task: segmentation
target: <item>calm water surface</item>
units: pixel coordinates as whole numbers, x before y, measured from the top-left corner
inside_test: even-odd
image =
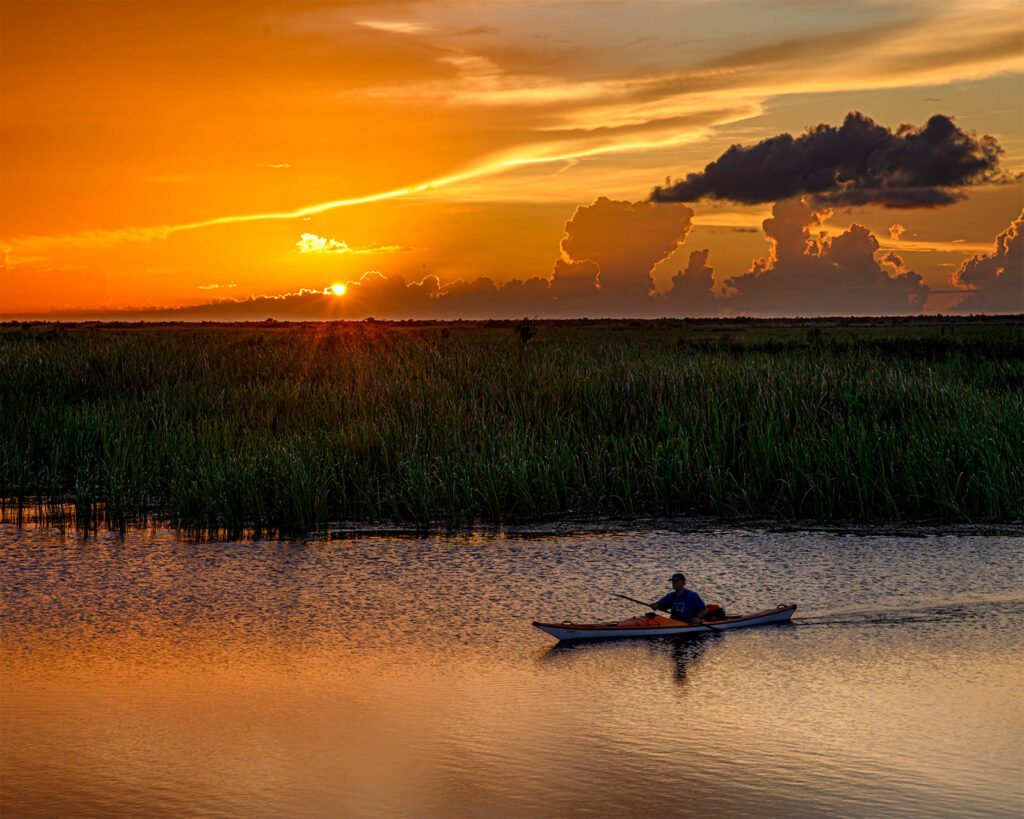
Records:
[[[2,816],[490,817],[635,816],[1016,816],[1024,814],[1024,692],[1021,658],[1024,594],[1020,537],[975,535],[894,536],[740,530],[588,533],[193,544],[161,530],[82,539],[50,530],[0,526],[3,610],[0,790]],[[796,601],[795,623],[686,639],[632,640],[561,646],[529,625],[533,619],[607,620],[643,612],[600,588],[649,599],[669,591],[668,576],[681,569],[706,599],[739,613]]]

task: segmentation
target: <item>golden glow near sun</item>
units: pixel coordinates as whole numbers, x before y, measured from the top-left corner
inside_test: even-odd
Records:
[[[460,309],[541,314],[553,298],[564,309],[582,290],[595,285],[594,248],[577,247],[576,268],[557,268],[563,231],[576,210],[601,200],[643,203],[655,186],[699,172],[730,148],[840,123],[857,110],[884,127],[922,126],[939,113],[967,133],[990,135],[999,142],[1004,182],[1024,170],[1024,118],[1019,7],[1011,0],[851,0],[842,4],[812,4],[796,15],[790,0],[575,1],[520,4],[489,0],[390,5],[387,16],[367,12],[373,4],[134,3],[44,2],[4,3],[0,55],[5,88],[0,125],[0,317],[80,316],[149,307],[150,311],[218,304],[219,316],[250,297],[271,297],[282,310],[288,294],[342,295],[348,282],[346,301],[323,300],[324,315],[400,315],[411,297],[435,308],[457,290]],[[836,237],[862,224],[880,244],[875,262],[890,250],[931,289],[924,312],[940,311],[961,296],[952,274],[974,254],[998,254],[993,242],[1021,212],[1021,183],[974,186],[947,206],[893,211],[875,204],[838,209],[820,226]],[[704,197],[691,202],[691,228],[655,270],[635,269],[641,288],[665,298],[693,252],[708,252],[694,272],[710,269],[718,292],[771,252],[763,226],[774,201]],[[611,222],[592,234],[639,242],[652,226],[635,224],[627,231]],[[693,313],[692,288],[679,283],[670,314]],[[610,216],[643,220],[643,210],[602,207]],[[792,313],[800,304],[774,302],[767,312]],[[381,276],[364,280],[370,257]],[[625,305],[591,308],[625,315]],[[485,303],[491,290],[516,285]]]

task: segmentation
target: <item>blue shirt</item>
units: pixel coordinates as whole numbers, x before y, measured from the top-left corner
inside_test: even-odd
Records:
[[[697,593],[689,589],[685,589],[681,594],[673,591],[665,596],[657,602],[656,608],[669,610],[674,619],[690,620],[705,607],[705,603]]]

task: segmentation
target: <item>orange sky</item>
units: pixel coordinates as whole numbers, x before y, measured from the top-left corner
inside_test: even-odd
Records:
[[[305,3],[5,2],[2,8],[2,121],[0,125],[0,244],[7,255],[0,285],[0,316],[83,316],[136,308],[176,308],[260,296],[283,297],[258,305],[266,313],[306,290],[300,309],[314,316],[549,314],[791,314],[946,310],[962,298],[944,291],[1001,283],[984,304],[991,310],[1024,311],[1024,295],[1006,282],[1019,274],[1020,238],[1011,228],[1001,253],[993,243],[1021,214],[1024,166],[1024,36],[1016,2],[929,2],[866,0],[833,3],[657,1]],[[824,123],[836,126],[853,110],[888,128],[923,126],[934,113],[951,117],[963,131],[994,136],[1002,147],[1002,184],[973,185],[950,207],[891,210],[875,205],[786,211],[812,240],[820,229],[835,237],[863,224],[880,247],[852,232],[843,244],[860,243],[843,281],[825,281],[841,248],[822,247],[791,270],[778,261],[761,225],[774,206],[705,199],[680,205],[666,221],[664,205],[625,206],[645,201],[655,185],[699,171],[734,143],[745,145]],[[668,295],[692,251],[705,250],[718,300],[697,291],[698,277]],[[562,238],[589,219],[596,227],[593,241],[615,236],[615,253],[578,239],[570,252]],[[613,280],[638,282],[638,299],[611,299]],[[761,256],[777,279],[741,279]],[[572,266],[555,296],[557,260]],[[886,302],[860,297],[881,287],[893,294]],[[236,318],[229,303],[204,314]],[[345,295],[321,295],[334,284],[349,284]],[[992,257],[958,273],[975,253]]]

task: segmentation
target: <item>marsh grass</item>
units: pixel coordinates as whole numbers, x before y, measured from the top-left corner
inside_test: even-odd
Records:
[[[686,515],[827,520],[1013,520],[1024,512],[1024,346],[1019,318],[1001,324],[861,327],[628,323],[545,323],[526,345],[513,325],[405,326],[375,322],[282,326],[8,328],[0,334],[0,494],[7,519],[26,513],[87,528],[159,521],[199,532],[306,532],[345,520],[453,527],[576,516]]]

